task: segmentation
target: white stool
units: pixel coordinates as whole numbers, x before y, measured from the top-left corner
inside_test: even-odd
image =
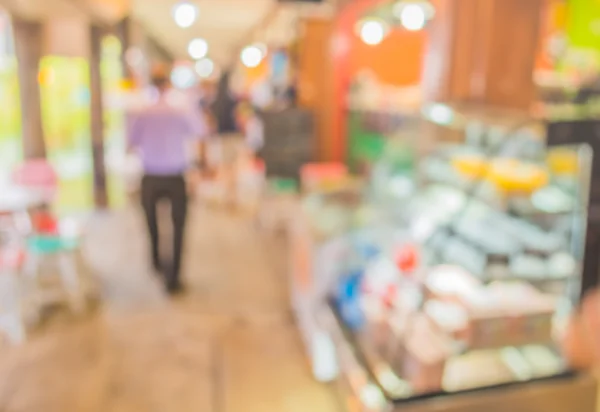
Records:
[[[61,239],[49,239],[56,241],[57,245],[54,247],[45,248],[30,244],[28,249],[28,253],[24,268],[24,272],[27,277],[32,283],[35,304],[40,310],[46,303],[60,301],[64,298],[63,292],[59,295],[42,290],[40,283],[40,279],[48,273],[49,267],[54,267],[58,272],[61,283],[62,290],[66,295],[69,308],[75,313],[79,314],[83,312],[85,308],[85,295],[76,266],[74,254],[74,250],[63,245]]]
[[[20,251],[13,251],[10,250],[1,252],[0,263],[0,329],[5,335],[8,341],[12,344],[19,344],[24,342],[26,338],[26,320],[23,295],[23,290],[21,286],[20,270],[22,261],[22,255]]]

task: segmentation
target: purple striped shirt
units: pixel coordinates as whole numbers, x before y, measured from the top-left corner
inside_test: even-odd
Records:
[[[130,114],[128,136],[130,146],[138,150],[140,154],[145,174],[154,175],[178,175],[184,173],[188,165],[187,142],[207,136],[207,125],[199,114],[184,110],[170,103],[165,99],[161,99],[156,103],[136,113]]]

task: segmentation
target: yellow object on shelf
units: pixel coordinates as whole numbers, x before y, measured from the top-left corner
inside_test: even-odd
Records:
[[[515,159],[495,159],[488,168],[487,178],[501,189],[507,192],[533,192],[547,185],[549,180],[548,173],[542,168],[536,165],[530,163],[526,163]]]
[[[451,163],[454,168],[464,175],[468,177],[476,179],[482,177],[487,173],[488,163],[482,156],[474,154],[470,155],[463,155],[452,158]]]
[[[547,160],[548,166],[553,174],[562,175],[573,175],[577,174],[579,169],[578,158],[577,154],[571,150],[563,149],[556,149],[548,153]]]

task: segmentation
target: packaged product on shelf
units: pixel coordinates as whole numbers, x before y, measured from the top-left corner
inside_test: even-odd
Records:
[[[434,299],[436,300],[450,302],[461,302],[468,297],[478,293],[481,288],[481,283],[473,276],[468,272],[460,267],[448,265],[442,265],[430,270],[426,275],[425,284],[425,289],[426,297],[430,300]]]
[[[466,341],[470,349],[497,347],[508,345],[518,345],[529,342],[547,343],[551,341],[551,323],[554,307],[554,301],[551,297],[544,295],[528,284],[513,282],[499,282],[485,287],[471,275],[460,268],[449,266],[442,266],[430,271],[426,277],[425,286],[428,301],[425,305],[425,313],[440,330],[447,332],[459,341]]]
[[[361,299],[361,306],[366,319],[366,322],[363,333],[368,338],[364,340],[375,352],[383,356],[393,335],[390,323],[391,314],[389,309],[378,299],[368,296]]]
[[[574,257],[570,253],[563,251],[554,254],[549,257],[547,265],[548,275],[551,277],[558,278],[574,276],[577,270],[578,265]]]
[[[353,330],[359,330],[363,328],[366,320],[360,300],[362,272],[348,273],[343,277],[338,286],[338,291],[336,297],[336,302],[340,315],[347,326]]]
[[[508,325],[509,319],[506,309],[488,297],[483,287],[476,293],[464,298],[461,303],[467,312],[469,320],[469,328],[468,335],[470,340],[468,343],[469,349],[483,349],[501,347],[510,343],[510,336],[506,336],[510,329]]]
[[[404,361],[406,340],[412,318],[415,314],[414,310],[407,307],[398,306],[395,312],[390,317],[388,321],[391,333],[383,354],[384,358],[392,365],[393,369],[397,371],[402,377],[402,365]]]
[[[549,180],[548,173],[541,167],[530,162],[523,161],[513,158],[497,158],[492,161],[488,169],[486,177],[500,188],[510,194],[521,193],[531,193],[547,185]]]
[[[549,186],[539,190],[532,194],[531,199],[531,205],[536,212],[550,213],[553,214],[569,212],[573,210],[575,203],[574,197],[572,195],[568,195],[565,191],[558,187],[554,186]]]
[[[368,264],[362,286],[363,296],[363,306],[367,315],[372,340],[378,351],[385,352],[387,345],[392,337],[392,333],[389,320],[393,313],[399,285],[399,273],[393,261],[384,255],[381,255]]]
[[[550,343],[552,339],[552,317],[554,313],[555,303],[555,298],[543,294],[529,284],[522,282],[498,282],[487,287],[481,288],[478,292],[465,297],[462,303],[467,310],[470,321],[470,333],[471,341],[469,345],[471,349],[522,345],[528,343]]]
[[[496,385],[509,382],[514,381],[514,376],[501,357],[499,352],[495,350],[490,350],[486,351],[476,351],[457,357],[451,359],[447,362],[445,373],[443,380],[443,389],[449,392],[456,392],[481,387]]]
[[[527,345],[521,349],[521,353],[526,360],[531,369],[533,375],[542,377],[558,373],[564,366],[564,361],[559,358],[558,354],[545,346],[535,345]]]
[[[414,390],[420,393],[433,393],[441,391],[446,362],[452,353],[452,349],[449,341],[440,331],[435,329],[424,315],[417,315],[412,323],[410,331],[407,331],[407,337],[405,343],[405,355],[402,363],[403,375],[410,382]]]
[[[467,343],[471,341],[469,334],[470,331],[469,326],[470,321],[467,310],[460,304],[435,300],[430,300],[424,306],[424,312],[432,322],[434,326],[441,330],[444,334],[451,337],[457,341]]]
[[[487,264],[486,271],[484,277],[491,280],[505,279],[509,278],[511,274],[509,266],[509,256],[500,254],[489,254],[487,258]]]
[[[539,254],[549,254],[565,248],[565,238],[557,233],[544,230],[530,223],[518,218],[501,217],[499,216],[493,224],[500,229],[514,237],[519,239],[526,251]]]
[[[516,277],[526,279],[542,279],[548,275],[549,269],[545,259],[532,254],[520,254],[511,258],[509,266],[511,274]]]
[[[453,236],[443,246],[444,248],[440,254],[442,258],[442,262],[463,267],[475,276],[480,277],[484,275],[487,264],[487,257],[485,253],[471,244],[464,241],[460,238]]]
[[[531,232],[525,239],[527,243],[526,250],[532,253],[536,253],[546,255],[556,252],[565,247],[565,239],[554,233],[550,232],[545,232],[541,230],[535,232]]]
[[[523,249],[519,241],[505,232],[498,230],[490,230],[491,228],[485,225],[485,221],[481,219],[463,219],[454,226],[455,231],[464,239],[476,245],[486,253],[491,254],[508,256],[517,253]]]

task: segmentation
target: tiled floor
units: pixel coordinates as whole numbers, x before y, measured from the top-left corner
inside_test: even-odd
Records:
[[[336,398],[330,389],[313,381],[287,305],[284,242],[260,233],[245,219],[194,206],[191,217],[186,259],[186,276],[190,290],[187,296],[174,301],[165,298],[156,279],[152,278],[146,264],[145,234],[140,214],[133,209],[94,218],[84,247],[85,253],[98,275],[103,304],[97,313],[84,319],[60,322],[35,336],[25,346],[15,349],[3,349],[0,355],[0,412],[212,412],[337,412],[339,408]]]

